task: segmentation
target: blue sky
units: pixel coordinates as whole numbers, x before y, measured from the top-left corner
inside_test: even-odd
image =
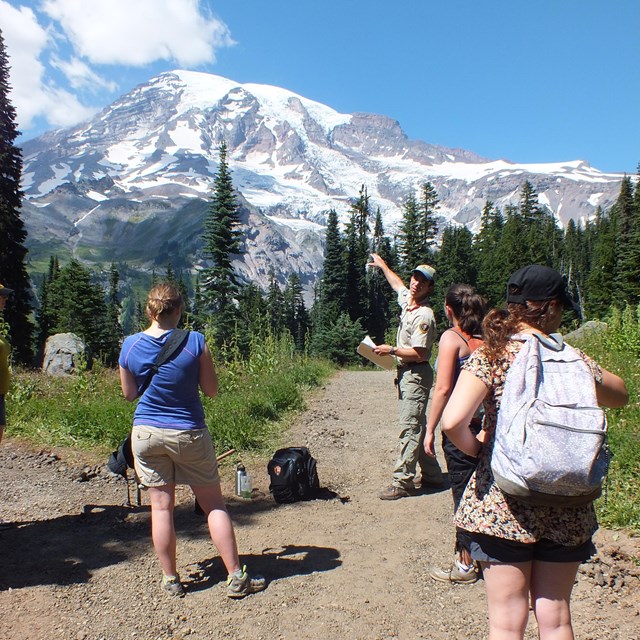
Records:
[[[635,174],[640,158],[640,0],[321,0],[0,0],[0,23],[11,66],[12,99],[24,140],[45,130],[70,125],[87,118],[140,83],[165,70],[184,68],[219,74],[237,81],[278,85],[345,113],[359,111],[385,114],[398,120],[409,137],[440,145],[467,149],[491,159],[502,158],[516,162],[555,162],[580,159],[603,171]]]

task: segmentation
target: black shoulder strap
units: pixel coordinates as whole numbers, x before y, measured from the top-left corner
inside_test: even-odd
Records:
[[[450,327],[449,330],[454,332],[455,333],[468,345],[469,341],[464,334],[460,331],[459,331],[454,327]]]
[[[167,339],[163,345],[143,384],[139,390],[139,396],[141,396],[150,384],[153,377],[157,372],[160,366],[166,362],[173,354],[185,344],[189,334],[189,330],[179,329],[175,329]]]

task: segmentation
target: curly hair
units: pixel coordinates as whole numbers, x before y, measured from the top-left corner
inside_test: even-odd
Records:
[[[168,283],[161,283],[155,285],[148,293],[146,305],[146,314],[150,321],[158,320],[163,316],[168,314],[185,305],[180,291],[175,285]]]
[[[551,300],[543,301],[527,301],[526,304],[510,303],[504,308],[491,310],[486,316],[483,322],[483,328],[485,340],[485,349],[490,359],[495,360],[501,356],[511,336],[519,331],[523,323],[547,333],[551,314]]]
[[[465,284],[454,284],[448,290],[445,297],[445,304],[450,307],[458,322],[460,329],[469,336],[481,335],[483,330],[482,325],[483,319],[487,312],[487,300],[477,292],[471,285]]]

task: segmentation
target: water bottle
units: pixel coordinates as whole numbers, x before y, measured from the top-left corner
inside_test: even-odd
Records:
[[[243,480],[246,476],[246,471],[244,465],[238,463],[236,470],[236,474],[235,493],[238,497],[242,496]]]
[[[247,473],[242,477],[241,484],[241,494],[244,499],[251,499],[252,495],[252,485],[251,478]]]

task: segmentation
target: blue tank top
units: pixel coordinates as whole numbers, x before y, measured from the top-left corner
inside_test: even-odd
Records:
[[[159,368],[149,386],[139,399],[135,410],[133,424],[176,429],[199,429],[205,427],[204,411],[198,390],[199,370],[199,360],[205,345],[204,337],[200,332],[191,331],[184,347]],[[171,331],[157,338],[141,332],[128,337],[124,340],[119,359],[120,366],[133,374],[138,388],[142,386],[159,352]]]

